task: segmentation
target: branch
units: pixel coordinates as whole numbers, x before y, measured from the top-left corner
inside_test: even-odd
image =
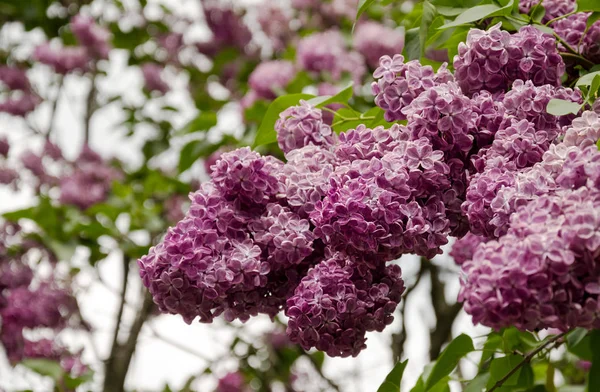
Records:
[[[96,95],[97,93],[95,72],[91,79],[91,86],[87,97],[86,104],[86,113],[84,121],[84,142],[86,145],[89,143],[90,135],[90,127],[91,119],[96,109]]]
[[[58,104],[60,97],[64,81],[64,76],[60,75],[59,78],[56,97],[55,98],[52,103],[51,115],[47,131],[45,135],[46,140],[49,140],[50,136],[52,132],[56,116]]]
[[[543,350],[550,345],[554,344],[553,348],[563,343],[562,338],[569,332],[566,332],[559,335],[556,335],[526,355],[523,360],[503,377],[502,379],[498,380],[492,388],[490,388],[488,392],[492,392],[500,387],[513,375],[523,366],[528,363],[539,353]]]
[[[444,282],[440,280],[439,273],[439,267],[426,259],[422,259],[422,262],[430,273],[432,305],[436,316],[436,326],[430,333],[430,359],[433,360],[439,356],[443,344],[450,338],[452,326],[458,314],[462,308],[462,303],[457,303],[450,305],[446,302],[445,295],[445,286]]]
[[[118,350],[119,345],[118,338],[123,314],[126,301],[126,294],[128,285],[129,265],[129,260],[127,256],[123,253],[123,274],[122,287],[120,295],[120,301],[115,324],[112,343],[111,348],[111,352],[107,362],[107,368],[112,367],[112,362],[115,356],[115,351]]]

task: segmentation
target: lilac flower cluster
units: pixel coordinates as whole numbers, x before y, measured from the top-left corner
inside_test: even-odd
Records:
[[[305,350],[315,347],[331,356],[345,357],[358,355],[365,347],[365,333],[371,331],[381,331],[393,321],[393,314],[404,290],[399,266],[394,265],[374,270],[365,270],[358,265],[348,261],[344,258],[334,255],[309,271],[307,275],[303,278],[294,295],[287,300],[286,314],[289,318],[287,332],[292,341],[299,343]]]
[[[596,21],[588,27],[587,22],[591,14],[586,12],[579,12],[558,20],[552,23],[551,26],[557,35],[561,37],[570,47],[593,62],[600,60],[600,22]],[[567,50],[561,42],[558,46],[563,50]]]
[[[392,57],[388,56],[381,57],[379,66],[375,71],[373,75],[377,81],[372,83],[372,92],[375,97],[375,101],[376,105],[385,110],[385,119],[390,122],[398,120],[406,120],[406,115],[401,111],[423,92],[428,90],[433,87],[453,80],[453,75],[448,72],[444,64],[436,73],[431,66],[422,66],[419,62],[415,60],[404,63],[404,56],[397,54]]]
[[[71,21],[70,27],[80,45],[86,48],[89,54],[94,57],[102,59],[107,59],[111,48],[109,44],[110,34],[107,30],[96,23],[93,18],[78,14],[73,17]]]
[[[266,61],[258,65],[250,75],[248,81],[250,87],[255,94],[257,98],[268,99],[275,99],[280,91],[284,91],[290,81],[294,78],[296,71],[294,66],[291,62],[283,60]]]
[[[356,52],[352,52],[347,49],[344,39],[340,32],[336,30],[329,30],[322,33],[316,33],[304,38],[298,43],[296,57],[299,67],[304,70],[315,74],[326,73],[330,75],[334,80],[338,80],[342,77],[343,73],[350,73],[355,81],[359,82],[366,71],[364,60],[361,55]]]
[[[145,88],[150,92],[156,91],[162,94],[166,94],[170,89],[169,85],[165,82],[162,76],[163,69],[160,65],[153,63],[144,63],[141,68],[145,84]]]
[[[565,15],[574,11],[576,6],[576,0],[519,0],[519,10],[523,13],[528,14],[531,10],[537,6],[544,6],[545,14],[542,20],[542,23],[546,23],[555,18]]]
[[[299,106],[290,107],[281,113],[275,125],[275,129],[277,133],[277,138],[279,146],[284,153],[301,148],[308,145],[325,146],[331,146],[334,142],[334,135],[330,126],[324,123],[322,110],[315,108],[305,101],[301,100]]]
[[[50,329],[57,333],[72,323],[72,318],[77,312],[75,300],[71,293],[56,280],[36,277],[27,260],[30,251],[35,251],[37,255],[48,255],[48,251],[40,245],[31,241],[26,241],[22,238],[19,226],[12,224],[4,224],[0,230],[0,341],[10,362],[14,364],[25,358],[39,358],[58,359],[69,356],[66,350],[58,351],[49,346],[49,341],[32,342],[26,339],[23,334],[24,329],[35,330],[39,328]],[[9,256],[6,247],[11,244],[12,251]]]
[[[404,34],[400,31],[390,28],[376,22],[368,21],[359,24],[356,28],[354,35],[354,39],[353,44],[355,49],[365,58],[368,65],[372,68],[377,68],[381,57],[385,55],[392,56],[398,53],[402,53],[404,46]]]
[[[221,48],[226,47],[236,48],[243,52],[248,50],[248,46],[252,39],[252,34],[250,30],[243,20],[242,16],[235,10],[229,6],[220,4],[218,1],[205,1],[202,5],[206,22],[214,37],[208,42],[202,43],[197,45],[199,51],[209,56],[216,54]]]
[[[0,112],[4,112],[16,116],[23,117],[35,109],[40,101],[39,97],[35,94],[31,88],[30,82],[25,70],[17,67],[9,66],[0,66],[0,81],[6,89],[7,96],[0,104]]]
[[[560,85],[560,78],[565,70],[565,65],[557,49],[555,38],[531,26],[522,27],[516,34],[511,34],[502,30],[499,23],[486,31],[475,29],[471,29],[468,34],[466,42],[459,44],[458,54],[454,59],[455,77],[464,93],[468,95],[484,90],[494,93],[506,92],[512,83],[516,79],[531,80],[537,86],[548,84],[555,86]]]
[[[75,162],[73,172],[68,175],[64,175],[60,180],[60,197],[59,199],[62,204],[70,204],[78,207],[83,210],[106,199],[112,186],[112,182],[120,177],[120,173],[115,169],[106,164],[103,158],[86,145],[82,150],[81,154]]]

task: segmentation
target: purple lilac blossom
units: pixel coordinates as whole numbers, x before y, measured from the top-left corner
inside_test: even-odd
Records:
[[[160,65],[153,63],[146,63],[141,66],[142,73],[144,80],[146,89],[151,92],[156,91],[162,94],[166,94],[170,89],[169,85],[165,82],[162,76],[163,69]]]
[[[348,357],[358,355],[366,346],[365,333],[371,331],[381,331],[393,321],[393,314],[404,290],[404,284],[401,278],[401,271],[397,264],[375,270],[365,270],[342,255],[335,255],[309,271],[296,290],[293,296],[288,299],[286,313],[289,318],[287,332],[293,342],[300,344],[305,349],[316,348],[332,356]]]
[[[380,58],[385,55],[392,56],[402,53],[404,46],[404,35],[402,31],[387,27],[379,23],[371,21],[366,21],[358,25],[355,31],[353,44],[355,49],[365,58],[368,65],[374,69],[378,67]]]
[[[87,50],[82,47],[52,47],[48,42],[37,47],[36,48],[33,55],[34,60],[47,65],[53,68],[55,72],[64,75],[76,71],[86,71],[88,68],[90,59]]]
[[[487,239],[484,237],[476,235],[471,233],[467,233],[464,237],[458,239],[453,243],[452,248],[449,254],[454,260],[457,265],[462,265],[466,262],[472,260],[475,252],[478,248],[480,244],[487,242]]]
[[[245,385],[244,376],[239,372],[231,372],[219,379],[217,387],[216,392],[243,392],[245,389]]]
[[[219,4],[219,2],[211,1],[206,1],[202,3],[206,23],[214,36],[209,45],[213,48],[232,47],[237,48],[243,51],[247,51],[252,38],[252,34],[248,27],[244,22],[242,16],[237,13],[234,9]]]
[[[23,117],[34,110],[41,101],[38,96],[31,92],[23,92],[17,95],[13,95],[9,97],[0,103],[0,112],[4,112],[16,116]]]
[[[473,316],[473,321],[497,329],[508,326],[515,326],[520,329],[532,330],[551,328],[566,330],[577,327],[596,328],[600,325],[599,313],[600,309],[600,270],[597,265],[589,262],[600,249],[600,216],[597,212],[600,201],[599,191],[584,186],[576,190],[563,190],[554,195],[542,195],[521,208],[511,217],[509,233],[497,241],[491,241],[480,246],[473,259],[463,265],[463,285],[458,300],[465,300],[465,311]]]
[[[10,90],[21,90],[26,91],[30,89],[30,84],[25,70],[24,69],[12,66],[0,66],[0,81]]]
[[[248,82],[250,87],[256,94],[257,98],[268,99],[272,99],[276,98],[279,92],[284,91],[288,84],[294,77],[296,73],[295,67],[291,62],[283,60],[275,60],[260,63],[249,76]]]
[[[330,126],[323,121],[323,112],[302,99],[300,105],[291,107],[281,113],[275,125],[275,129],[277,133],[277,140],[280,147],[284,153],[310,145],[318,145],[329,146],[334,144],[334,134]]]
[[[405,64],[403,55],[397,54],[392,57],[388,56],[381,57],[379,67],[374,71],[373,77],[378,80],[372,83],[372,92],[375,97],[375,104],[385,111],[385,119],[390,122],[398,120],[405,120],[406,116],[401,110],[412,103],[411,102],[423,92],[436,86],[453,80],[452,74],[447,70],[445,65],[441,66],[436,74],[431,66],[423,66],[416,60],[412,60]]]
[[[539,5],[544,6],[545,13],[541,22],[544,24],[555,18],[565,15],[574,11],[576,6],[576,0],[519,0],[519,11],[523,13],[527,14],[534,8]]]
[[[507,91],[512,82],[518,79],[531,80],[534,85],[539,85],[549,84],[555,86],[560,85],[560,78],[565,70],[565,65],[556,47],[556,42],[555,38],[538,30],[532,26],[525,26],[513,35],[500,29],[502,25],[498,24],[485,31],[473,28],[469,31],[466,42],[459,44],[458,53],[454,59],[455,77],[464,93],[470,96],[477,92],[484,90],[494,93]]]
[[[2,137],[1,139],[0,137],[0,156],[1,156],[5,158],[7,157],[10,149],[10,145],[8,140],[6,137]]]
[[[111,48],[109,44],[110,34],[106,29],[98,25],[93,18],[79,14],[73,17],[71,21],[70,28],[81,46],[86,48],[92,56],[102,59],[107,59]]]

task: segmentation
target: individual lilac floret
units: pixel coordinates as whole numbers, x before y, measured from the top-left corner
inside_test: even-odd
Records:
[[[162,94],[166,94],[170,90],[170,86],[165,82],[162,76],[163,69],[160,65],[153,63],[146,63],[141,66],[142,73],[144,80],[146,89],[151,92],[156,91]]]
[[[236,200],[240,203],[250,206],[258,206],[265,205],[275,197],[280,188],[277,177],[278,173],[281,169],[283,163],[273,158],[264,157],[246,147],[230,152],[222,153],[219,161],[213,166],[211,176],[216,187],[226,199],[232,201]]]
[[[566,130],[563,143],[568,146],[577,146],[583,148],[597,143],[600,138],[600,114],[592,111],[586,111],[579,117],[573,120],[571,126]]]
[[[514,116],[520,119],[525,119],[533,123],[538,131],[545,131],[550,142],[555,139],[561,131],[563,127],[571,124],[576,115],[571,115],[555,116],[548,113],[546,109],[549,101],[552,99],[558,99],[570,101],[578,103],[582,103],[582,98],[580,90],[573,90],[569,88],[555,87],[551,85],[535,86],[531,80],[523,81],[518,79],[513,83],[511,91],[507,92],[502,101],[507,113],[505,114]]]
[[[357,265],[339,255],[325,261],[310,270],[307,276],[303,279],[292,297],[287,300],[286,314],[289,318],[287,332],[293,342],[300,344],[305,349],[315,348],[325,352],[330,356],[340,357],[357,356],[365,347],[365,333],[371,331],[381,331],[393,321],[393,314],[404,290],[400,269],[396,264],[370,272],[363,273]]]
[[[472,134],[476,123],[477,115],[473,108],[473,102],[463,94],[456,83],[450,82],[435,86],[421,93],[418,97],[402,110],[409,122],[408,128],[413,139],[425,137],[431,140],[434,149],[449,152],[468,153],[473,145],[473,138]]]
[[[287,109],[280,114],[275,126],[278,143],[283,152],[287,153],[293,150],[301,148],[308,145],[327,146],[333,145],[335,139],[331,127],[323,121],[323,112],[302,99],[299,106],[294,106]]]
[[[276,204],[269,204],[267,207],[267,212],[260,218],[250,223],[249,227],[254,234],[254,241],[259,244],[265,253],[268,254],[267,260],[272,270],[285,269],[298,264],[313,253],[313,244],[314,236],[310,229],[310,222],[306,219],[302,219],[296,214],[292,212],[287,208]]]
[[[25,70],[17,67],[9,66],[0,66],[0,80],[8,89],[13,90],[19,90],[28,91],[30,88],[30,84]]]
[[[269,99],[273,99],[277,97],[278,93],[285,90],[288,84],[294,77],[296,73],[295,67],[291,62],[283,60],[275,60],[260,63],[249,76],[248,83],[251,89],[256,92],[258,98]]]
[[[73,17],[71,21],[70,28],[77,39],[80,45],[84,46],[93,56],[103,59],[107,59],[110,51],[110,46],[108,42],[110,38],[110,33],[104,28],[98,25],[93,18],[78,14]]]
[[[525,330],[536,330],[548,328],[567,330],[577,327],[592,329],[600,327],[600,297],[600,271],[597,265],[591,263],[600,248],[600,215],[597,211],[600,204],[600,193],[584,188],[574,191],[567,191],[554,195],[546,195],[539,197],[517,211],[512,217],[510,232],[499,240],[481,244],[472,261],[463,264],[463,285],[458,300],[465,301],[465,311],[472,315],[474,323],[480,323],[496,329],[512,326]]]
[[[464,237],[458,239],[453,243],[452,248],[449,254],[454,260],[457,265],[462,265],[466,262],[472,260],[475,253],[480,244],[487,242],[487,239],[484,237],[476,235],[471,233],[467,233]]]
[[[391,56],[402,53],[404,46],[404,36],[403,32],[372,21],[367,21],[357,25],[354,35],[354,40],[353,44],[355,49],[364,56],[368,65],[373,68],[377,68],[381,57],[385,55]]]
[[[403,55],[397,54],[392,57],[388,56],[381,57],[379,66],[373,74],[374,78],[379,80],[372,83],[372,92],[375,97],[375,104],[385,111],[385,119],[390,122],[407,119],[402,109],[408,105],[418,96],[423,92],[436,86],[453,80],[453,76],[447,69],[444,63],[436,73],[431,66],[423,66],[416,60],[412,60],[405,64]]]
[[[546,23],[554,18],[562,16],[574,11],[576,4],[576,0],[519,0],[519,8],[520,12],[527,14],[535,7],[539,5],[544,6],[545,14],[541,22]]]
[[[542,156],[548,148],[551,141],[548,134],[545,130],[537,128],[535,125],[527,120],[519,120],[513,119],[511,125],[497,132],[492,145],[487,152],[487,159],[499,156],[504,158],[514,163],[517,169],[529,167],[542,160]]]

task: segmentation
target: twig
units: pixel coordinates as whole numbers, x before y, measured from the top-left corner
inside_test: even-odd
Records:
[[[573,11],[568,13],[567,14],[561,15],[548,21],[545,25],[548,26],[554,22],[561,19],[568,17],[576,13],[577,13],[577,11]]]
[[[59,77],[56,96],[52,103],[52,108],[50,120],[49,122],[47,131],[45,135],[46,140],[49,140],[51,134],[54,127],[53,126],[55,121],[57,110],[58,104],[60,97],[64,81],[64,76],[59,76]]]
[[[115,349],[119,346],[118,340],[119,332],[125,305],[126,303],[126,294],[128,285],[129,265],[129,259],[124,253],[122,258],[123,266],[123,274],[122,287],[120,295],[120,301],[115,324],[112,343],[111,348]],[[109,361],[112,357],[112,351],[110,356]]]
[[[90,131],[91,119],[96,109],[96,96],[97,92],[96,87],[96,78],[95,73],[91,79],[91,86],[87,97],[86,104],[86,113],[84,121],[84,142],[86,145],[89,143],[90,135]]]
[[[523,366],[528,363],[539,353],[543,350],[550,345],[554,344],[554,348],[563,342],[559,341],[569,332],[566,332],[559,335],[553,337],[526,355],[523,360],[512,369],[502,378],[496,382],[494,386],[490,388],[488,392],[492,392],[500,387],[513,375]]]

